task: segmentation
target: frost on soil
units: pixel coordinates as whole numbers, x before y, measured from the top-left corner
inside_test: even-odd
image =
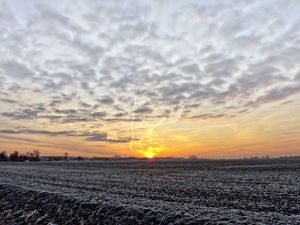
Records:
[[[257,159],[253,160],[242,160],[154,161],[82,162],[6,163],[0,164],[0,224],[63,224],[144,225],[185,224],[189,225],[208,224],[300,224],[300,159]]]

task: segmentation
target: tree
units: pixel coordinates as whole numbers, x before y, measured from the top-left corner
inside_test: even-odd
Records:
[[[68,153],[66,151],[64,154],[64,160],[67,161],[68,157]]]
[[[27,152],[26,155],[28,159],[33,158],[33,153],[31,152]]]
[[[0,161],[6,161],[19,162],[23,162],[27,160],[32,161],[39,161],[40,159],[40,154],[39,150],[35,150],[32,152],[28,152],[25,154],[19,154],[19,152],[17,151],[15,151],[8,156],[6,152],[4,151],[0,153]]]
[[[4,162],[8,161],[8,157],[6,152],[4,151],[0,153],[0,162]]]
[[[9,160],[12,161],[18,161],[19,159],[19,152],[17,151],[15,151],[9,155]]]
[[[33,150],[33,153],[34,161],[39,161],[40,159],[40,154],[39,150]]]
[[[28,158],[25,154],[19,154],[19,157],[18,155],[17,161],[22,162],[26,161]]]

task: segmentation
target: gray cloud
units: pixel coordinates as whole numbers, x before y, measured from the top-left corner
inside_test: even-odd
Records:
[[[193,116],[185,117],[187,119],[213,119],[227,117],[233,117],[236,115],[230,115],[222,113],[204,113],[206,114],[201,114]]]
[[[58,136],[72,136],[76,134],[74,131],[66,131],[54,132],[50,131],[36,130],[0,130],[0,133],[5,134],[26,134],[41,135]]]
[[[260,104],[272,102],[281,100],[286,98],[292,95],[294,95],[300,92],[300,85],[299,83],[295,85],[284,86],[286,87],[275,88],[271,90],[264,95],[259,97],[256,102]]]
[[[189,65],[185,65],[181,66],[181,71],[182,69],[183,74],[191,74],[197,76],[201,75],[200,74],[200,71],[198,65],[196,64],[187,64]]]
[[[112,97],[108,96],[103,96],[100,100],[99,98],[99,102],[102,104],[106,104],[110,105],[114,103],[114,99]]]
[[[94,141],[99,142],[106,141],[107,139],[107,134],[105,133],[94,133],[96,134],[91,134],[87,137],[86,138],[87,141]]]
[[[4,75],[11,78],[15,78],[22,79],[35,76],[34,75],[34,72],[27,68],[27,66],[19,62],[15,61],[5,61],[0,63],[0,67],[3,75]]]
[[[151,107],[147,106],[143,106],[139,107],[135,110],[133,111],[136,113],[149,114],[153,112],[153,109]]]
[[[105,117],[107,114],[104,112],[96,112],[91,115],[94,117]]]
[[[128,139],[109,139],[107,133],[103,132],[85,132],[65,131],[55,131],[35,130],[0,130],[0,134],[13,135],[23,134],[36,135],[43,135],[56,137],[81,137],[85,138],[85,140],[93,142],[100,142],[119,143],[125,143],[131,141]]]
[[[10,99],[0,98],[0,101],[7,103],[9,103],[14,104],[18,102],[15,100]]]
[[[39,112],[42,112],[38,110],[27,109],[23,109],[25,110],[21,110],[17,112],[8,112],[2,113],[2,116],[8,117],[18,120],[24,119],[27,120],[32,120],[37,118]]]

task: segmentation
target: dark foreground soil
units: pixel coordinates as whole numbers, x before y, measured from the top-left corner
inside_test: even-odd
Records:
[[[66,224],[135,225],[168,225],[234,224],[300,224],[300,159],[270,159],[269,160],[193,161],[143,162],[127,162],[35,163],[6,163],[0,164],[0,224],[53,224],[62,225]]]

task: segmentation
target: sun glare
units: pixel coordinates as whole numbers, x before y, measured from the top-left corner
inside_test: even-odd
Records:
[[[158,153],[160,149],[161,148],[148,147],[147,149],[143,151],[144,156],[149,159],[151,159],[155,158],[155,157]]]
[[[152,152],[147,152],[147,155],[146,155],[148,159],[150,159],[154,158],[154,153]]]

